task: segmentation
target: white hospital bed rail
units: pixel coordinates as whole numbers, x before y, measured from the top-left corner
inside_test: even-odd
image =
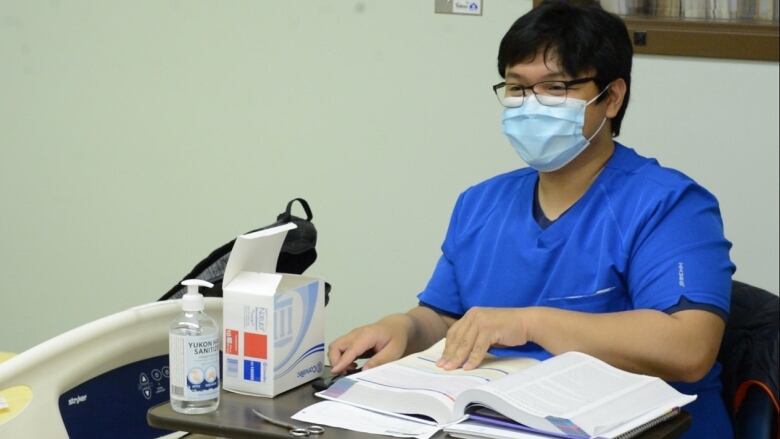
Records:
[[[99,400],[98,396],[81,395],[67,399],[66,392],[97,377],[114,376],[107,373],[140,361],[168,354],[168,327],[181,309],[180,300],[169,300],[135,307],[88,323],[46,341],[0,364],[0,393],[8,402],[9,408],[0,410],[0,438],[68,438],[68,431],[61,412],[61,396],[73,404],[85,403],[85,410],[89,401]],[[128,402],[122,398],[132,398],[135,402],[147,391],[146,400],[150,399],[156,388],[135,383],[123,383],[119,387],[129,389],[116,395],[117,403]],[[121,437],[122,423],[130,422],[132,427],[145,427],[146,419],[129,419],[121,413],[116,413],[116,422],[100,418],[96,420],[114,426],[114,431],[106,431],[102,437]],[[222,298],[205,298],[206,310],[222,326]],[[157,384],[157,392],[167,399],[167,393],[161,393],[163,381],[154,381],[160,374],[150,378],[144,371],[140,380]],[[105,411],[105,404],[98,408]]]

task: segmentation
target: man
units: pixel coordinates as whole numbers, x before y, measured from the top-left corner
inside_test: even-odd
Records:
[[[344,335],[330,344],[329,355],[334,373],[344,373],[364,353],[373,354],[365,369],[423,349],[446,335],[446,346],[438,365],[445,369],[478,367],[488,349],[495,355],[528,355],[541,359],[570,350],[586,352],[620,368],[664,378],[682,392],[699,394],[697,401],[686,407],[694,419],[688,437],[731,437],[731,427],[720,395],[719,366],[715,362],[728,311],[733,269],[716,199],[688,177],[615,142],[629,98],[632,48],[624,22],[592,3],[547,1],[517,20],[505,35],[499,47],[498,70],[504,81],[493,87],[504,109],[502,127],[512,146],[530,167],[495,177],[465,190],[457,201],[442,248],[442,255],[428,284],[419,295],[419,306],[403,314],[394,314]]]

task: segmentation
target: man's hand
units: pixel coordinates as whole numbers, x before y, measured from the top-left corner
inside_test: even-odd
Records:
[[[355,366],[354,361],[366,353],[373,352],[373,356],[362,368],[367,369],[402,357],[407,347],[411,322],[409,316],[402,314],[396,314],[384,318],[375,323],[357,328],[329,344],[328,355],[332,366],[331,373],[340,374]]]
[[[463,366],[466,370],[473,369],[479,365],[490,347],[494,345],[511,346],[523,345],[529,341],[524,309],[520,308],[495,308],[473,307],[456,322],[452,324],[447,332],[445,348],[437,366],[450,370]]]

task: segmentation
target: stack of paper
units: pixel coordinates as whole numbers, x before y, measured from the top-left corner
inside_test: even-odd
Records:
[[[377,434],[400,437],[411,437],[419,439],[427,439],[434,435],[440,428],[439,426],[416,422],[411,420],[371,411],[342,403],[330,401],[324,401],[305,408],[291,417],[293,419],[311,424],[324,425],[372,434]]]

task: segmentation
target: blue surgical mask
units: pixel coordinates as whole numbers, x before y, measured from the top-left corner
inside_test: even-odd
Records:
[[[560,169],[577,157],[589,144],[605,124],[606,117],[593,135],[586,139],[583,134],[584,117],[587,106],[598,98],[606,89],[589,101],[568,97],[564,103],[554,106],[549,106],[539,103],[535,95],[527,96],[521,106],[503,110],[502,128],[514,149],[529,166],[541,172],[551,172]]]

